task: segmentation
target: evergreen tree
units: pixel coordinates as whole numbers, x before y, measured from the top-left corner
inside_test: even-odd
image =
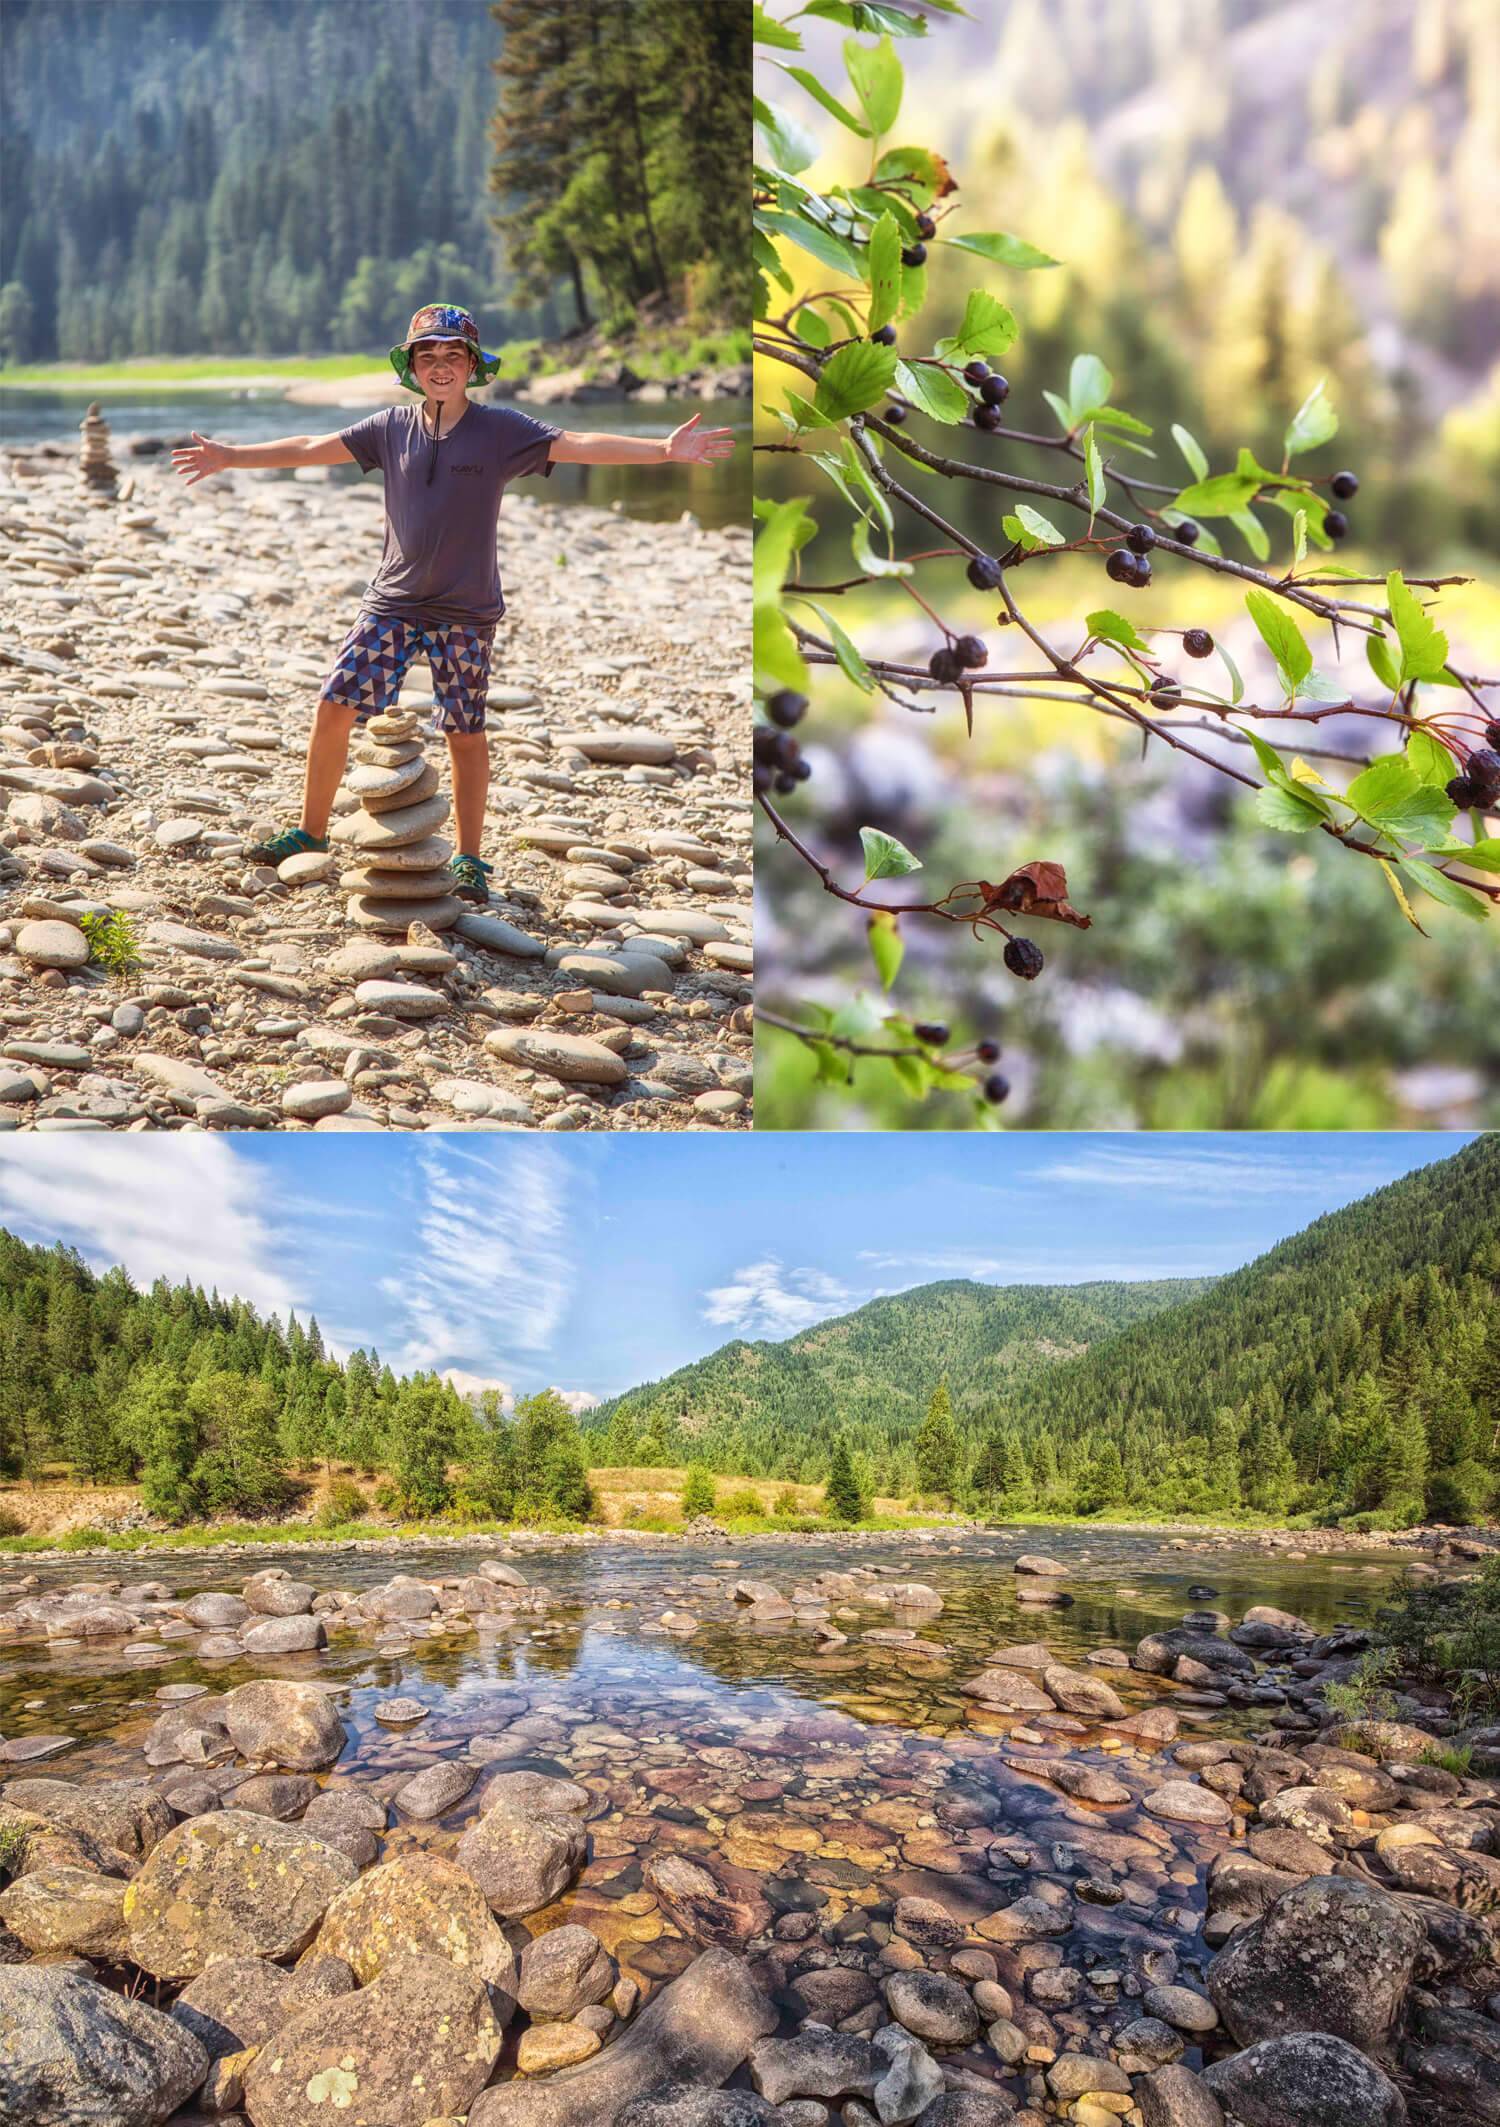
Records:
[[[682,1495],[682,1513],[685,1519],[701,1515],[711,1515],[715,1511],[716,1497],[713,1476],[705,1464],[695,1462],[689,1465]]]
[[[449,1468],[458,1450],[458,1429],[451,1397],[434,1376],[420,1376],[402,1383],[397,1393],[388,1438],[391,1476],[404,1511],[415,1516],[438,1515],[448,1506],[452,1496]]]
[[[861,1519],[862,1502],[847,1441],[841,1433],[834,1443],[829,1471],[824,1494],[824,1513],[831,1522],[852,1523]]]
[[[924,1491],[951,1497],[957,1489],[960,1443],[946,1380],[942,1380],[933,1392],[925,1417],[914,1442],[919,1487]]]

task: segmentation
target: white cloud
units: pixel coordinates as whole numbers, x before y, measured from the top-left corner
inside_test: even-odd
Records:
[[[140,1286],[162,1277],[174,1283],[191,1282],[284,1316],[293,1308],[306,1314],[306,1300],[287,1275],[288,1250],[277,1224],[271,1188],[263,1173],[222,1135],[195,1132],[172,1137],[87,1134],[0,1136],[0,1221],[29,1241],[70,1243],[98,1271],[121,1263]]]
[[[392,1331],[400,1342],[392,1362],[397,1372],[462,1369],[488,1380],[497,1354],[543,1352],[550,1344],[564,1318],[573,1282],[564,1162],[552,1145],[517,1143],[482,1157],[437,1144],[418,1153],[416,1179],[420,1193],[409,1238],[394,1273],[379,1282],[393,1309]]]
[[[599,1404],[602,1398],[596,1393],[585,1390],[566,1390],[559,1388],[555,1391],[561,1399],[576,1415]]]
[[[922,1283],[942,1279],[964,1279],[993,1284],[1022,1285],[1072,1285],[1102,1281],[1140,1281],[1212,1274],[1216,1269],[1237,1267],[1243,1254],[1232,1241],[1221,1244],[1207,1243],[1174,1257],[1155,1250],[1146,1259],[1121,1256],[1090,1258],[1078,1255],[1024,1249],[1008,1257],[962,1250],[903,1253],[860,1252],[859,1259],[884,1272],[922,1273]]]
[[[1036,1181],[1102,1190],[1124,1189],[1203,1202],[1232,1203],[1248,1197],[1281,1198],[1294,1194],[1326,1196],[1331,1186],[1349,1187],[1358,1194],[1378,1186],[1384,1175],[1360,1166],[1343,1154],[1313,1158],[1304,1144],[1281,1148],[1261,1137],[1251,1150],[1095,1144],[1033,1171]]]
[[[467,1400],[474,1403],[483,1392],[494,1391],[499,1393],[502,1409],[508,1413],[514,1410],[517,1398],[514,1385],[497,1377],[482,1375],[459,1368],[451,1367],[443,1370],[443,1377]],[[602,1399],[593,1392],[585,1390],[566,1390],[554,1387],[554,1391],[575,1414],[596,1406]]]
[[[774,1256],[736,1270],[726,1284],[706,1291],[703,1318],[716,1326],[728,1328],[745,1337],[783,1338],[846,1309],[856,1301],[848,1288],[838,1280],[810,1267],[787,1269]]]

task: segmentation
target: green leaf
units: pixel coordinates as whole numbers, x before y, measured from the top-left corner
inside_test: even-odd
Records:
[[[806,169],[816,160],[820,150],[820,143],[791,113],[757,96],[753,101],[754,118],[773,164],[781,171],[794,174]]]
[[[808,599],[808,603],[821,620],[835,651],[840,667],[848,678],[866,693],[874,691],[875,683],[866,661],[848,634],[824,606]]]
[[[810,1045],[816,1065],[815,1083],[839,1086],[847,1085],[852,1079],[852,1062],[845,1054],[826,1041],[819,1041]]]
[[[789,573],[792,557],[817,528],[805,515],[807,498],[799,497],[774,506],[765,517],[755,539],[753,553],[753,603],[756,608],[776,605]]]
[[[1247,507],[1236,511],[1232,515],[1231,520],[1258,559],[1265,559],[1269,553],[1269,538],[1263,526]]]
[[[865,857],[865,880],[867,884],[879,878],[903,876],[922,868],[921,863],[899,840],[881,830],[867,826],[860,829],[860,838]]]
[[[797,429],[826,427],[832,425],[829,419],[799,393],[787,388],[784,393],[787,406],[793,417],[793,427]]]
[[[886,534],[888,542],[894,540],[894,516],[889,500],[873,476],[863,454],[847,434],[843,439],[843,463],[846,476],[852,486],[858,487],[867,498],[870,509]]]
[[[1002,355],[1014,344],[1018,328],[1013,314],[1005,305],[982,289],[971,289],[967,297],[964,315],[957,335],[937,341],[935,351],[938,356],[947,359]]]
[[[1417,727],[1411,731],[1406,748],[1405,758],[1420,782],[1442,788],[1457,772],[1457,762],[1445,744],[1425,727]]]
[[[1196,517],[1231,517],[1248,506],[1259,490],[1260,482],[1254,477],[1232,473],[1215,476],[1179,491],[1172,507]]]
[[[1427,846],[1444,840],[1450,833],[1457,810],[1439,787],[1420,779],[1404,754],[1384,756],[1354,779],[1345,793],[1345,801],[1365,820],[1397,838]]]
[[[1489,905],[1486,899],[1432,866],[1417,859],[1403,858],[1398,861],[1400,870],[1424,891],[1440,903],[1476,920],[1483,920],[1489,912]]]
[[[1330,440],[1338,428],[1338,416],[1327,397],[1325,387],[1326,380],[1320,379],[1299,408],[1285,431],[1284,448],[1288,456],[1297,455]]]
[[[893,215],[888,210],[881,217],[871,235],[868,250],[869,278],[871,293],[867,323],[871,335],[883,328],[897,313],[901,295],[901,232]]]
[[[1252,730],[1245,727],[1232,727],[1238,730],[1248,739],[1263,771],[1272,782],[1288,786],[1293,779],[1289,768],[1272,746]]]
[[[800,67],[784,66],[784,71],[820,104],[822,108],[849,130],[862,138],[869,138],[869,128],[830,93],[811,71]]]
[[[1236,663],[1222,641],[1216,635],[1215,640],[1216,653],[1228,672],[1231,684],[1231,706],[1239,705],[1244,693],[1244,683]]]
[[[1150,646],[1128,619],[1109,609],[1102,609],[1088,614],[1086,624],[1090,634],[1097,639],[1116,643],[1133,650],[1146,652]]]
[[[1433,623],[1425,610],[1406,585],[1399,571],[1391,571],[1387,579],[1388,602],[1402,651],[1399,681],[1434,679],[1441,673],[1448,656],[1448,639]]]
[[[909,576],[912,572],[912,563],[877,554],[870,542],[868,521],[861,517],[854,526],[851,535],[851,549],[856,565],[861,572],[877,578]]]
[[[897,386],[913,405],[930,417],[948,425],[957,425],[967,418],[970,402],[961,385],[944,370],[929,364],[911,365],[898,361],[895,374]]]
[[[1310,672],[1297,682],[1293,692],[1295,698],[1328,702],[1350,703],[1350,689],[1345,682],[1314,667]]]
[[[1066,543],[1063,534],[1041,513],[1027,505],[1018,505],[1015,513],[1007,513],[1003,520],[1003,528],[1011,539],[1020,542],[1033,551],[1040,548],[1060,546]]]
[[[1005,233],[975,233],[944,239],[950,247],[978,255],[994,263],[1021,269],[1051,267],[1060,262],[1025,240]]]
[[[1474,869],[1500,874],[1500,837],[1482,838],[1471,845],[1460,845],[1453,853],[1460,862]]]
[[[786,618],[776,604],[755,607],[753,614],[754,687],[767,695],[787,688],[805,694],[810,690],[808,672]]]
[[[1256,589],[1246,595],[1246,605],[1257,628],[1272,653],[1287,692],[1293,693],[1297,683],[1312,670],[1312,653],[1298,626],[1280,603],[1264,591]]]
[[[1394,693],[1400,685],[1399,670],[1392,656],[1387,638],[1382,633],[1365,637],[1365,648],[1367,661],[1376,678]]]
[[[1149,435],[1154,433],[1149,424],[1123,410],[1106,405],[1087,410],[1098,424],[1122,430],[1126,436]],[[1139,454],[1153,458],[1155,453],[1142,449]],[[1130,445],[1126,447],[1141,449],[1140,446]]]
[[[1090,413],[1107,406],[1113,379],[1111,373],[1099,357],[1081,353],[1073,359],[1069,377],[1069,427],[1075,426]]]
[[[897,919],[887,912],[879,912],[869,917],[868,936],[871,955],[883,989],[889,992],[902,964],[905,948]]]
[[[1173,424],[1172,434],[1196,481],[1202,482],[1208,477],[1208,459],[1193,435],[1180,424]]]
[[[903,87],[903,71],[901,63],[894,51],[890,35],[885,34],[874,48],[862,45],[852,38],[845,41],[844,54],[846,69],[871,131],[878,136],[890,130],[900,110]]]
[[[891,1057],[890,1068],[904,1092],[913,1098],[924,1098],[931,1084],[931,1069],[922,1058],[908,1055]]]
[[[799,33],[771,17],[764,6],[757,0],[753,10],[753,41],[782,49],[802,49],[802,41]]]
[[[1303,833],[1316,828],[1331,816],[1325,801],[1301,786],[1293,787],[1278,783],[1265,786],[1255,794],[1255,811],[1263,824],[1282,832]]]
[[[814,404],[831,420],[840,420],[869,408],[884,398],[894,381],[898,360],[894,348],[859,342],[841,348],[824,364],[818,379]]]
[[[1382,757],[1352,780],[1345,793],[1346,801],[1362,816],[1378,824],[1393,805],[1400,803],[1419,787],[1418,779],[1402,754],[1391,754]]]
[[[1061,428],[1066,432],[1073,426],[1067,402],[1049,390],[1044,389],[1042,395],[1058,420]]]
[[[1090,509],[1089,528],[1091,532],[1095,514],[1105,501],[1105,480],[1101,457],[1098,449],[1094,424],[1090,423],[1086,431],[1085,463]]]
[[[948,168],[942,158],[930,149],[918,147],[897,147],[883,151],[876,165],[873,177],[880,183],[901,182],[932,197],[948,182]]]
[[[808,253],[830,269],[862,283],[864,275],[859,255],[845,240],[819,224],[799,215],[760,209],[756,211],[756,224],[768,234],[792,243]]]
[[[808,0],[802,12],[863,32],[882,30],[896,37],[920,37],[926,34],[926,19],[907,13],[900,7],[883,4],[881,0],[847,0]]]
[[[1304,507],[1296,510],[1293,520],[1294,562],[1299,564],[1305,559],[1307,546],[1308,517]]]

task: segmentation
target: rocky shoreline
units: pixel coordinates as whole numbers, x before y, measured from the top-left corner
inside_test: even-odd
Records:
[[[41,1592],[20,1575],[0,1582],[0,1643],[54,1650],[165,1646],[210,1664],[290,1663],[249,1683],[161,1685],[123,1777],[80,1784],[65,1777],[68,1736],[15,1736],[1,1793],[0,2116],[69,2127],[108,2089],[117,2127],[312,2127],[340,2111],[389,2127],[467,2120],[479,2127],[1041,2127],[1066,2118],[1081,2127],[1480,2127],[1500,2117],[1499,1729],[1461,1726],[1442,1692],[1401,1679],[1390,1719],[1347,1719],[1327,1705],[1370,1641],[1362,1628],[1315,1633],[1293,1614],[1258,1604],[1233,1622],[1204,1583],[1179,1624],[1068,1665],[1041,1640],[1008,1640],[954,1667],[966,1725],[940,1759],[917,1738],[877,1789],[881,1736],[829,1708],[716,1722],[688,1703],[634,1742],[610,1722],[507,1684],[478,1727],[459,1728],[444,1699],[379,1698],[357,1749],[318,1663],[347,1642],[394,1660],[419,1644],[544,1638],[555,1596],[527,1579],[517,1544],[468,1573],[404,1575],[361,1589],[321,1588],[278,1567],[180,1602],[163,1582],[98,1582]],[[806,1637],[835,1665],[857,1651],[928,1672],[946,1660],[942,1595],[899,1565],[855,1565],[780,1587],[724,1559],[657,1592],[668,1604],[632,1629],[687,1648],[705,1630]],[[1008,1562],[1017,1598],[1043,1628],[1072,1602],[1059,1561],[1027,1553]],[[1463,1773],[1435,1762],[1443,1742],[1470,1750]]]
[[[258,834],[295,817],[311,708],[372,573],[381,534],[378,486],[232,475],[185,489],[162,460],[142,459],[113,498],[79,492],[76,462],[45,446],[9,452],[0,492],[7,565],[0,620],[0,1129],[660,1129],[748,1127],[751,1089],[749,674],[745,648],[750,536],[508,496],[500,536],[510,611],[497,638],[491,693],[490,908],[467,911],[440,937],[418,922],[402,937],[366,934],[340,889],[361,797],[347,783],[336,804],[334,851],[269,870],[244,860]],[[85,929],[114,910],[130,919],[123,960]],[[421,712],[432,700],[426,667],[414,665],[402,701]]]

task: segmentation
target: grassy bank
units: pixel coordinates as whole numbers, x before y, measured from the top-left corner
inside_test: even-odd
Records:
[[[0,388],[60,391],[152,391],[175,386],[217,388],[251,385],[270,387],[314,380],[332,381],[387,371],[386,356],[380,352],[285,356],[243,355],[133,358],[97,364],[32,364],[0,369]],[[517,380],[577,368],[586,381],[612,374],[623,362],[644,379],[663,381],[693,369],[725,367],[750,360],[750,334],[746,327],[707,332],[682,326],[662,326],[619,340],[590,339],[586,342],[513,341],[502,349],[501,377]]]

